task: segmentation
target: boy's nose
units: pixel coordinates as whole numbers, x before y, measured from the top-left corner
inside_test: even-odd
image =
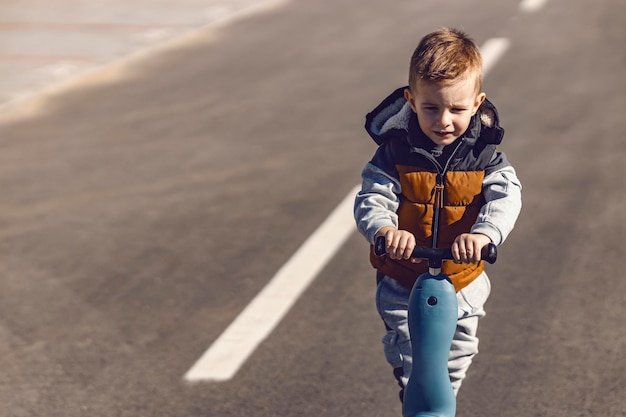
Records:
[[[445,127],[451,124],[451,119],[450,114],[446,113],[448,112],[444,112],[440,115],[439,119],[439,123],[444,127]]]

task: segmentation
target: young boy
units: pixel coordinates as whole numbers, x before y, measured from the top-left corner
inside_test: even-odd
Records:
[[[415,246],[451,248],[455,261],[443,261],[443,272],[449,275],[456,289],[459,306],[457,327],[450,351],[448,364],[450,379],[456,396],[474,356],[478,351],[477,323],[485,313],[483,306],[490,292],[490,283],[480,259],[481,249],[490,242],[500,245],[512,229],[521,209],[521,185],[514,170],[503,153],[496,148],[503,136],[496,109],[482,91],[482,60],[477,46],[464,32],[445,28],[426,35],[420,42],[411,59],[408,87],[397,89],[366,117],[366,130],[379,146],[372,160],[364,166],[362,188],[355,198],[355,216],[358,229],[372,245],[378,236],[385,236],[387,255],[378,257],[371,250],[370,259],[377,272],[376,305],[388,331],[383,339],[384,353],[401,388],[401,401],[411,368],[411,341],[408,330],[407,308],[410,291],[418,276],[427,270],[427,263],[410,257]]]

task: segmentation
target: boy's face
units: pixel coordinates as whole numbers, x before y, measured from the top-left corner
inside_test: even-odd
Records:
[[[405,97],[418,117],[419,125],[423,132],[437,145],[448,145],[452,143],[466,131],[472,118],[485,98],[485,94],[477,92],[475,77],[468,77],[453,84],[444,86],[421,80],[410,89],[405,89]]]

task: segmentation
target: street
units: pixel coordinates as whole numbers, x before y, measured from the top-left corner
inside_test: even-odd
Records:
[[[374,306],[375,274],[368,261],[368,242],[354,230],[272,331],[242,364],[231,380],[188,382],[183,376],[360,181],[360,171],[376,149],[363,127],[365,115],[393,90],[406,84],[409,59],[421,36],[442,26],[461,27],[482,46],[492,39],[506,39],[508,47],[485,76],[484,91],[498,109],[506,133],[502,146],[523,184],[523,210],[515,229],[500,249],[498,262],[487,267],[493,289],[479,328],[480,350],[458,395],[457,417],[618,417],[626,415],[626,334],[623,323],[626,280],[621,277],[626,213],[625,130],[626,5],[623,0],[593,2],[549,0],[538,10],[523,10],[517,1],[308,1],[294,0],[195,35],[191,41],[127,62],[122,69],[32,101],[0,122],[0,417],[46,416],[197,417],[401,416],[397,385],[382,352],[383,325]]]

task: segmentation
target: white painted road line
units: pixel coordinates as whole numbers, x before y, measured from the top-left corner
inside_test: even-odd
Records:
[[[506,38],[493,38],[486,41],[480,49],[483,62],[483,75],[486,75],[495,65],[508,49],[510,46],[510,41]]]
[[[353,216],[354,198],[360,186],[351,190],[343,200],[322,224],[304,243],[255,298],[241,313],[185,375],[184,379],[189,382],[200,381],[221,381],[231,379],[241,366],[256,348],[272,331],[321,270],[341,247],[345,241],[356,228]]]
[[[519,5],[519,9],[524,12],[529,12],[527,13],[535,12],[541,9],[547,2],[547,0],[522,0],[520,4]]]
[[[342,246],[345,241],[356,228],[353,216],[353,208],[354,198],[361,186],[356,185],[322,224],[276,274],[266,286],[239,315],[183,377],[187,382],[212,381],[223,381],[231,379],[260,343],[265,340],[308,286]],[[509,40],[504,38],[495,38],[487,41],[481,48],[484,75],[490,70],[510,46]]]

